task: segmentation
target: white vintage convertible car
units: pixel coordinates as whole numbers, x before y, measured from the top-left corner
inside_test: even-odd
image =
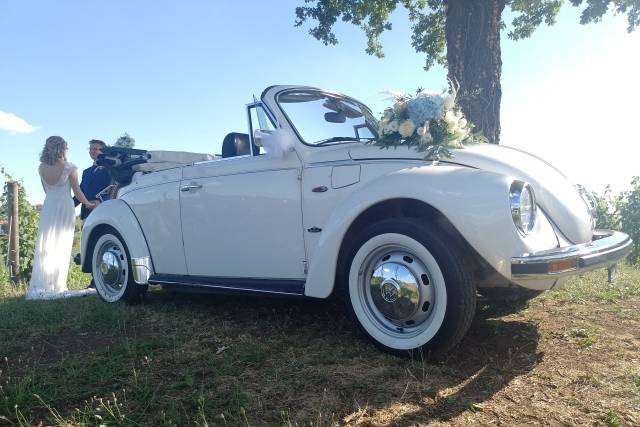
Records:
[[[594,206],[588,193],[544,160],[510,147],[482,144],[452,151],[455,157],[437,162],[424,160],[422,154],[406,147],[385,150],[369,143],[378,133],[378,123],[367,106],[349,97],[319,89],[297,86],[270,86],[258,100],[247,105],[248,133],[231,133],[224,139],[221,156],[108,148],[101,160],[117,182],[116,197],[100,205],[86,222],[81,242],[81,270],[92,273],[99,296],[107,302],[140,300],[151,283],[176,290],[232,292],[320,298],[341,294],[360,329],[378,346],[394,353],[418,349],[436,353],[447,352],[463,338],[474,316],[477,295],[519,295],[525,298],[561,285],[568,277],[588,270],[611,267],[631,250],[630,237],[617,231],[595,230]]]

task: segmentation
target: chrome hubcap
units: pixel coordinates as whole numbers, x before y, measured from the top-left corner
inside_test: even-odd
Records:
[[[394,333],[409,334],[418,333],[428,326],[430,316],[435,305],[435,292],[428,269],[416,256],[401,247],[393,246],[387,246],[372,252],[365,259],[360,272],[360,288],[369,315],[381,328]]]
[[[108,240],[99,248],[97,256],[99,274],[94,279],[97,285],[101,285],[103,291],[109,295],[117,295],[122,291],[127,279],[127,266],[125,254],[122,248],[114,242]]]
[[[101,262],[100,267],[100,271],[102,275],[103,281],[107,284],[111,286],[117,286],[121,268],[116,254],[112,251],[108,251],[103,253]]]

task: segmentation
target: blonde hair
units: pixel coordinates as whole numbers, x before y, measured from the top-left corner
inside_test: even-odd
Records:
[[[58,136],[50,136],[46,141],[40,157],[40,161],[50,165],[54,165],[58,160],[62,159],[66,160],[65,152],[67,148],[67,143],[62,137]]]

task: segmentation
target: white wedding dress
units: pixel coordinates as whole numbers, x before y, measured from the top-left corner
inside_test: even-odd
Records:
[[[67,280],[74,235],[75,215],[74,203],[71,194],[71,187],[68,175],[77,167],[71,163],[67,163],[64,168],[57,183],[52,185],[46,182],[40,169],[39,172],[46,195],[40,215],[38,234],[33,262],[31,279],[26,295],[26,299],[58,299],[95,293],[94,289],[80,290],[67,290]]]

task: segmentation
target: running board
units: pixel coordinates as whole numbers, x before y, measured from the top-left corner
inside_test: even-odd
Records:
[[[295,296],[304,296],[305,281],[294,279],[268,279],[215,277],[154,274],[149,278],[149,282],[153,284],[157,284],[180,291],[205,292],[244,293],[259,294],[269,294]]]

